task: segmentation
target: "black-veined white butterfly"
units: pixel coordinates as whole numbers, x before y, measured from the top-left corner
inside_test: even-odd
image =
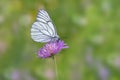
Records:
[[[33,23],[31,30],[31,36],[34,41],[39,42],[50,42],[54,41],[59,40],[59,36],[57,34],[56,28],[53,24],[51,19],[46,11],[42,9],[43,10],[39,10],[37,17],[36,22]]]

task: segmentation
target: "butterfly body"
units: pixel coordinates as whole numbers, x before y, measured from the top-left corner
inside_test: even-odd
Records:
[[[36,22],[33,23],[31,30],[31,36],[34,41],[39,42],[53,42],[59,40],[59,36],[57,34],[56,28],[52,22],[52,21],[48,14],[45,10],[41,9],[43,10],[39,10],[37,17]]]

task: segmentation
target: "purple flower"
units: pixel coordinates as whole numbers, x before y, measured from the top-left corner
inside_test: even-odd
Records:
[[[39,49],[38,53],[38,57],[43,58],[47,58],[53,56],[62,50],[62,49],[67,48],[69,47],[63,42],[65,41],[57,40],[59,41],[50,42],[46,43],[44,47],[43,45],[43,47]]]

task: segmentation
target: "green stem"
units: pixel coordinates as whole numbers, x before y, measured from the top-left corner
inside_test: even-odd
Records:
[[[56,60],[55,56],[53,56],[54,63],[55,67],[56,79],[56,80],[60,80],[58,78],[58,72]]]

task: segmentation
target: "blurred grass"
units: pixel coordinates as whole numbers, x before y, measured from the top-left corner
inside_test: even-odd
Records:
[[[57,28],[57,31],[62,40],[63,40],[71,47],[62,51],[57,55],[56,54],[58,67],[59,76],[60,80],[120,80],[120,23],[119,25],[120,19],[120,9],[119,0],[101,0],[97,1],[93,0],[94,1],[86,0],[34,0],[11,0],[13,1],[5,0],[1,0],[0,3],[0,80],[54,80],[55,75],[54,74],[54,67],[52,59],[41,59],[37,58],[36,54],[38,50],[43,44],[35,42],[31,39],[30,30],[32,23],[36,20],[36,16],[39,9],[44,7],[49,14]]]

